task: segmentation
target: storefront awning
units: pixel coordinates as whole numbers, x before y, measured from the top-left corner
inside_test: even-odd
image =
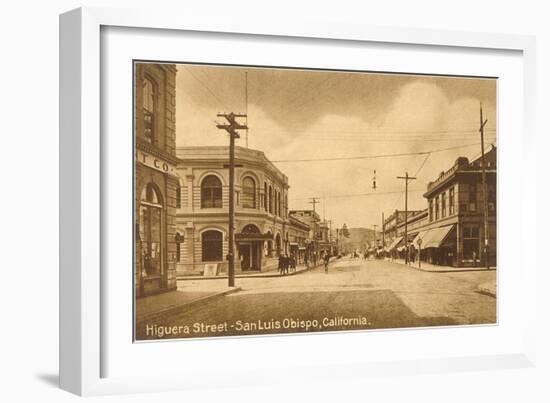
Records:
[[[395,238],[388,248],[389,252],[390,251],[394,249],[400,244],[403,239],[403,237],[398,237],[396,238]]]
[[[429,248],[435,248],[440,247],[443,242],[452,229],[453,229],[454,225],[445,226],[428,230],[424,232],[426,232],[422,238],[421,247],[422,249]]]
[[[421,244],[423,244],[424,240],[423,240],[425,236],[428,232],[428,230],[424,231],[420,231],[413,240],[412,243],[412,244],[416,249],[420,249]]]

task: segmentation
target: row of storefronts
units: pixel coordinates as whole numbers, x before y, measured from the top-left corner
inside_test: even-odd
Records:
[[[402,211],[394,211],[384,223],[385,253],[392,258],[409,259],[413,261],[420,259],[425,262],[438,265],[457,267],[480,267],[486,265],[486,260],[490,266],[496,266],[496,170],[497,148],[493,146],[485,152],[486,190],[485,198],[482,183],[482,175],[481,156],[470,161],[464,157],[460,157],[450,169],[444,172],[434,181],[429,183],[427,190],[423,195],[427,201],[427,208],[423,210],[411,211],[405,215]],[[487,223],[487,245],[485,245],[484,228],[484,202],[487,203],[488,218]],[[407,224],[407,239],[405,239],[405,220]]]

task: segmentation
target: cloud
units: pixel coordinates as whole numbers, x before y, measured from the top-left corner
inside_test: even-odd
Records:
[[[291,208],[310,208],[308,197],[326,197],[324,204],[326,215],[340,225],[345,222],[350,226],[370,226],[381,221],[382,211],[389,215],[394,208],[402,209],[404,201],[397,192],[405,187],[396,177],[407,172],[411,175],[418,174],[418,180],[410,184],[409,208],[416,209],[427,207],[421,195],[426,184],[452,165],[458,156],[473,156],[479,152],[479,104],[483,101],[485,117],[489,120],[487,134],[489,141],[495,139],[496,115],[496,81],[423,76],[335,73],[264,69],[248,69],[249,147],[263,151],[272,161],[406,153],[461,146],[462,148],[424,155],[339,161],[275,163],[289,178]],[[225,105],[237,112],[244,108],[243,84],[244,68],[190,67],[178,70],[176,128],[178,145],[228,145],[228,136],[215,127],[216,113]],[[336,196],[374,192],[378,195],[343,197]],[[375,169],[377,180],[377,191],[371,188]],[[244,137],[236,143],[245,146]]]

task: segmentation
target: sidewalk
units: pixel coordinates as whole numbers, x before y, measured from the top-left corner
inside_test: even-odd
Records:
[[[229,288],[226,283],[222,284],[218,282],[214,284],[205,283],[199,284],[194,284],[192,288],[186,288],[185,291],[174,291],[136,299],[136,321],[140,322],[161,314],[174,313],[194,305],[202,303],[214,298],[236,292],[242,289],[238,287]]]
[[[205,302],[218,297],[241,291],[241,287],[228,288],[226,281],[222,281],[229,277],[226,275],[212,277],[196,276],[178,276],[177,280],[178,284],[178,290],[156,295],[140,298],[136,300],[136,322],[142,322],[162,314],[173,314],[188,308]],[[294,272],[289,273],[283,276],[277,271],[272,271],[248,274],[237,274],[235,278],[257,278],[280,277],[290,276],[305,272],[321,265],[307,267],[304,265],[299,265]],[[220,281],[201,281],[203,280],[222,280]]]
[[[420,269],[418,261],[408,264],[407,265],[403,259],[396,259],[392,260],[386,259],[388,261],[410,267],[410,268],[422,271],[429,272],[447,273],[450,272],[460,272],[483,271],[489,271],[483,267],[455,267],[449,266],[435,265],[421,261],[421,265]],[[496,267],[490,267],[489,270],[496,270]]]
[[[277,269],[263,272],[241,272],[235,274],[235,278],[262,278],[283,277]],[[177,275],[177,281],[198,280],[226,279],[228,278],[227,274],[223,274],[216,276],[205,276],[197,275],[191,276]],[[305,272],[314,268],[322,265],[322,262],[316,266],[311,265],[308,267],[302,264],[296,266],[296,271],[285,274],[285,276],[289,276],[294,275]]]

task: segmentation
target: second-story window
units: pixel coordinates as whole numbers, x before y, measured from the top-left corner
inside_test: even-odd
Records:
[[[477,204],[476,200],[477,194],[477,187],[475,183],[469,185],[468,207],[468,211],[473,212],[477,211]]]
[[[433,199],[430,199],[429,204],[429,220],[430,222],[433,221]]]
[[[243,188],[241,202],[242,200],[242,206],[246,208],[256,208],[256,188],[255,183],[253,179],[249,177],[245,177],[243,180]]]
[[[269,213],[273,213],[273,191],[271,186],[269,186],[269,198],[268,203]]]
[[[222,185],[220,179],[214,175],[209,175],[202,181],[201,186],[201,208],[222,208]]]
[[[438,220],[439,218],[439,196],[437,196],[435,200],[435,219]]]
[[[454,188],[450,188],[449,191],[449,215],[453,215],[455,212],[455,192]]]
[[[443,192],[441,196],[441,216],[444,217],[446,216],[446,192]]]
[[[156,90],[154,82],[148,77],[145,77],[143,81],[143,103],[142,107],[143,115],[143,134],[146,140],[154,145],[156,138],[155,128],[156,96]]]
[[[267,183],[264,182],[264,194],[263,198],[264,210],[267,211],[268,211],[268,192]]]

